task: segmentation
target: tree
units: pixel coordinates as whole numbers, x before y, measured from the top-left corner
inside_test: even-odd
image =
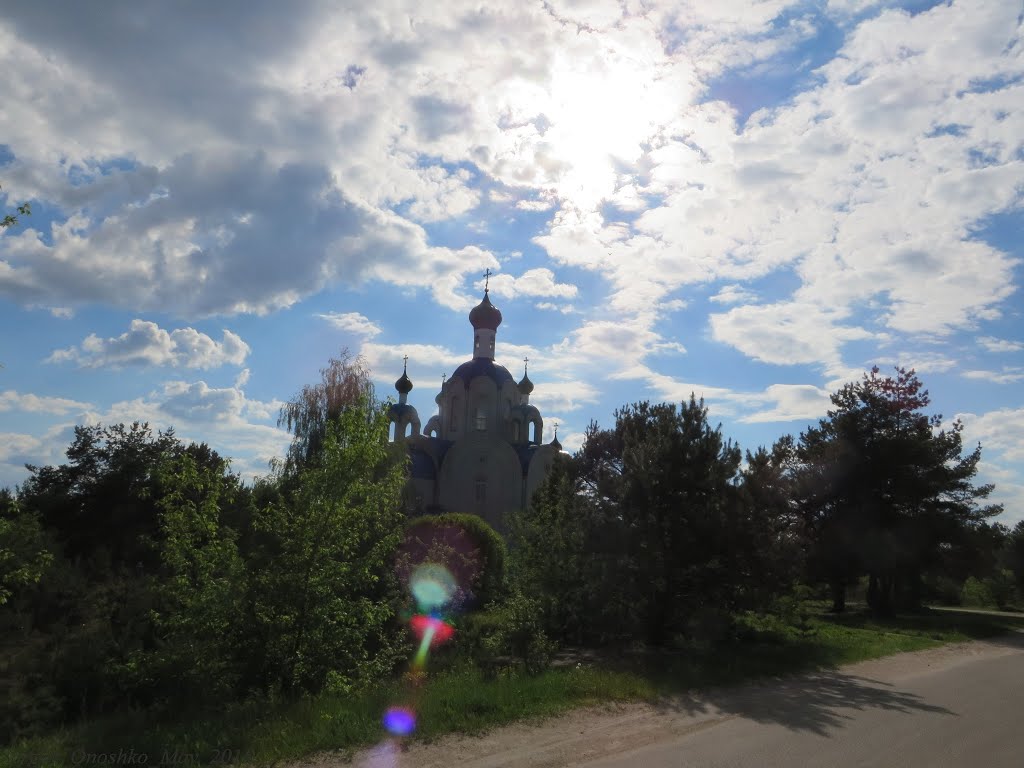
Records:
[[[602,430],[592,423],[581,450],[570,464],[554,468],[545,485],[535,494],[531,510],[512,518],[514,571],[532,595],[542,595],[549,631],[564,639],[576,637],[586,640],[643,640],[655,646],[669,643],[679,636],[700,633],[701,616],[722,618],[727,612],[758,602],[761,583],[773,583],[774,576],[764,573],[758,553],[766,544],[756,538],[763,526],[751,524],[763,514],[751,512],[738,485],[741,450],[708,423],[704,403],[693,398],[680,406],[642,402],[617,410],[614,430]]]
[[[113,569],[124,567],[134,570],[139,563],[150,572],[160,565],[153,544],[159,525],[158,469],[170,457],[187,452],[204,467],[220,470],[223,460],[205,444],[182,445],[171,429],[153,434],[148,424],[136,422],[132,424],[77,426],[74,431],[74,440],[67,450],[68,463],[58,466],[28,467],[31,474],[19,491],[19,502],[40,515],[43,525],[54,533],[67,558],[78,561],[97,578],[102,579]]]
[[[958,421],[943,429],[941,416],[924,414],[931,400],[913,371],[897,368],[895,377],[881,377],[876,367],[859,382],[847,385],[831,396],[833,407],[819,425],[802,434],[798,453],[805,465],[812,498],[810,527],[816,535],[813,556],[833,586],[835,609],[842,609],[848,579],[861,572],[869,574],[868,602],[873,611],[885,614],[893,611],[897,597],[908,606],[919,603],[922,572],[939,561],[942,548],[1002,508],[983,504],[993,487],[972,485],[980,457],[980,447],[962,457],[962,426]]]
[[[1024,520],[1017,523],[1011,531],[1007,534],[1002,555],[1002,566],[1013,574],[1019,594],[1024,598]]]
[[[510,538],[512,545],[512,579],[516,589],[522,594],[531,596],[537,601],[546,633],[557,640],[582,643],[592,612],[592,596],[596,589],[586,546],[588,536],[587,503],[580,495],[579,470],[580,462],[560,455],[553,464],[544,482],[535,492],[527,509],[513,514],[510,519]]]
[[[48,548],[44,532],[36,515],[22,507],[7,489],[0,489],[0,607],[18,592],[38,582],[48,565],[52,562],[53,556]]]
[[[246,587],[244,566],[236,545],[237,534],[223,525],[222,507],[229,506],[238,489],[226,463],[202,465],[186,452],[167,459],[158,471],[160,523],[158,551],[162,567],[155,585],[154,636],[152,647],[139,654],[142,677],[153,686],[155,698],[178,704],[225,700],[236,691],[241,671],[244,626],[243,603]]]
[[[316,458],[323,447],[328,425],[350,409],[364,409],[367,403],[375,403],[374,390],[369,373],[361,356],[354,356],[344,347],[337,358],[330,358],[327,366],[320,371],[321,380],[318,384],[307,385],[281,408],[277,426],[283,426],[294,435],[281,469],[284,475],[291,475]]]
[[[760,447],[754,453],[746,452],[746,467],[741,471],[741,483],[743,519],[736,522],[735,541],[737,549],[744,552],[742,567],[748,570],[749,605],[762,608],[775,596],[788,591],[803,574],[804,564],[803,552],[806,535],[800,467],[795,440],[787,434],[774,443],[770,451]]]
[[[262,676],[272,687],[288,693],[319,690],[326,685],[345,688],[357,682],[368,682],[391,670],[400,653],[402,635],[395,621],[400,598],[391,560],[402,538],[404,517],[400,504],[406,466],[395,461],[387,442],[388,419],[385,407],[373,404],[365,394],[341,408],[324,423],[318,450],[309,454],[307,435],[295,438],[301,449],[293,455],[306,457],[296,471],[294,487],[278,501],[257,511],[254,523],[263,543],[251,561],[253,642],[262,657]]]

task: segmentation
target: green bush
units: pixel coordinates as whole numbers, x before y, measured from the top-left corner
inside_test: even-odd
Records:
[[[964,583],[961,593],[961,604],[966,607],[995,607],[996,601],[988,584],[983,581],[971,576]]]
[[[1011,570],[1003,569],[997,571],[990,577],[983,581],[992,596],[994,604],[1001,609],[1005,609],[1017,603],[1017,592],[1014,575]]]
[[[405,551],[400,556],[417,563],[433,557],[442,559],[440,563],[452,572],[461,588],[471,592],[462,608],[470,609],[500,600],[505,594],[505,570],[507,551],[505,543],[501,536],[480,517],[468,514],[446,513],[415,518],[407,526]]]
[[[547,668],[556,649],[556,644],[550,640],[544,631],[539,601],[514,591],[503,603],[491,603],[483,610],[474,612],[458,620],[457,648],[460,655],[467,656],[488,676],[494,675],[500,668],[520,662],[529,674],[537,674]]]

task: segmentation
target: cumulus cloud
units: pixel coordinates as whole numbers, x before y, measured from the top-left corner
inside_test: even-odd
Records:
[[[553,302],[539,302],[534,305],[537,309],[553,311],[557,311],[563,314],[574,314],[577,310],[573,304],[557,304]]]
[[[775,384],[769,386],[756,399],[771,404],[769,408],[741,416],[740,422],[753,423],[799,421],[806,422],[823,417],[831,406],[830,394],[827,390],[811,385],[793,385]]]
[[[1018,462],[1024,460],[1024,408],[1003,408],[977,415],[970,412],[956,415],[964,424],[965,443],[969,445],[975,442],[981,442],[986,449],[1000,451],[1004,460]]]
[[[318,314],[317,317],[321,318],[340,330],[365,338],[373,338],[381,333],[381,328],[363,315],[357,312],[350,313],[334,313]]]
[[[24,465],[37,461],[39,457],[46,454],[44,441],[32,435],[16,433],[0,433],[0,464]]]
[[[747,290],[736,284],[730,284],[722,287],[718,293],[709,297],[709,301],[724,304],[740,304],[751,303],[756,300],[757,295],[751,291]]]
[[[103,339],[92,333],[78,346],[54,351],[46,360],[52,363],[73,362],[85,368],[116,367],[135,365],[149,365],[206,369],[229,365],[242,365],[250,351],[250,347],[235,333],[225,329],[220,342],[192,328],[176,329],[170,332],[149,321],[134,319],[130,324],[129,330],[117,337]]]
[[[506,274],[493,275],[489,280],[490,289],[495,295],[510,298],[525,296],[571,298],[577,295],[578,289],[575,285],[556,282],[554,273],[548,268],[536,268],[528,270],[518,277]],[[483,288],[484,281],[479,281],[478,288]]]
[[[40,396],[29,393],[21,394],[14,390],[0,391],[0,411],[14,411],[58,415],[65,415],[72,412],[89,410],[92,406],[88,403],[59,397]]]
[[[530,398],[531,403],[537,406],[543,413],[548,414],[578,410],[586,405],[596,403],[599,397],[599,391],[593,385],[583,381],[554,380],[535,381],[535,389]],[[549,415],[546,422],[554,423]]]
[[[1016,383],[1024,380],[1024,368],[1016,367],[1004,367],[1002,371],[970,370],[965,371],[961,374],[968,379],[986,381],[992,383],[1001,384]]]
[[[737,307],[723,314],[714,314],[709,317],[713,337],[734,347],[750,357],[764,362],[782,365],[833,362],[839,360],[842,343],[849,340],[871,338],[873,334],[859,327],[844,325],[842,313],[828,311],[812,304],[780,303],[776,304]]]
[[[992,337],[981,337],[977,340],[987,351],[995,353],[1015,352],[1024,350],[1024,343]]]

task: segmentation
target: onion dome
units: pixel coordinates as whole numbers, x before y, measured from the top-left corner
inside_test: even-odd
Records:
[[[559,452],[562,450],[562,446],[557,437],[557,433],[558,425],[556,424],[554,428],[554,437],[550,445],[557,451]]]
[[[469,312],[469,319],[475,330],[488,329],[496,331],[502,320],[501,312],[492,304],[489,298],[489,292],[487,288],[482,301]]]
[[[407,395],[413,388],[413,384],[407,373],[407,358],[406,356],[402,375],[395,383],[395,389],[400,393],[398,394]]]
[[[531,394],[534,389],[534,385],[528,376],[527,367],[524,365],[524,376],[518,383],[518,388],[521,394],[526,395]]]

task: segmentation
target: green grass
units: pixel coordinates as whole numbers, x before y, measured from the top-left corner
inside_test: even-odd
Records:
[[[380,716],[389,705],[411,705],[418,713],[417,739],[432,739],[450,732],[475,733],[513,721],[554,715],[576,706],[617,701],[654,700],[678,692],[844,664],[885,655],[996,635],[1012,628],[1024,628],[1024,618],[947,611],[882,620],[855,613],[840,617],[816,614],[800,630],[772,618],[746,617],[740,620],[741,640],[666,653],[617,655],[599,663],[552,669],[534,677],[509,670],[489,679],[473,668],[454,669],[432,676],[419,687],[397,681],[358,696],[328,694],[291,704],[250,703],[170,722],[153,720],[144,713],[132,713],[90,722],[0,751],[0,768],[45,768],[89,763],[89,755],[124,756],[147,754],[147,765],[160,765],[272,764],[323,751],[349,752],[381,740]]]

